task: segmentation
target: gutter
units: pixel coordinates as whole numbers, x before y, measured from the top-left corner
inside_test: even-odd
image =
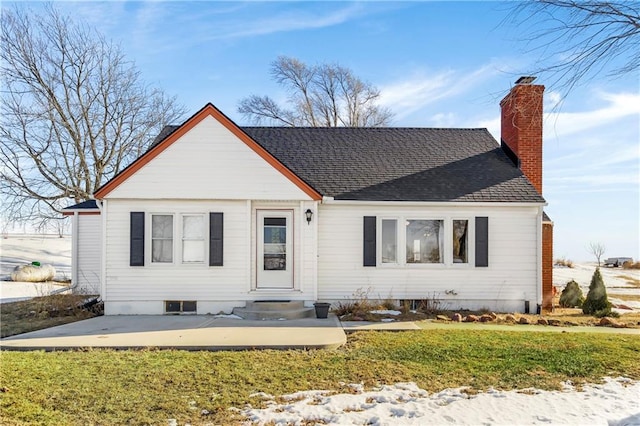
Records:
[[[422,207],[506,207],[541,207],[549,205],[546,201],[536,202],[483,202],[467,201],[463,202],[447,201],[377,201],[355,200],[336,200],[332,197],[323,197],[322,204],[341,205],[349,205],[360,206],[364,205],[371,206],[392,206],[409,207],[413,206]]]

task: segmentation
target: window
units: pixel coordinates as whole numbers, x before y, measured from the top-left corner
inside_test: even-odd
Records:
[[[397,220],[393,219],[383,219],[381,229],[382,229],[381,240],[381,259],[382,263],[397,263]]]
[[[205,258],[205,224],[203,215],[184,215],[182,218],[182,263],[203,263]]]
[[[393,219],[373,216],[364,216],[363,250],[363,266],[371,266],[402,267],[408,264],[439,265],[450,267],[468,267],[471,263],[476,267],[488,267],[488,217],[462,218],[443,217],[439,219],[409,219],[405,216],[397,216]]]
[[[159,265],[179,262],[185,265],[204,265],[208,256],[208,266],[223,266],[223,212],[210,212],[208,221],[206,213],[160,213],[130,212],[130,234],[129,249],[130,253],[129,266],[143,266],[147,263]],[[174,239],[178,244],[174,247]],[[177,223],[173,217],[178,217]]]
[[[453,220],[453,263],[468,263],[468,220]]]
[[[443,257],[444,251],[444,220],[406,220],[406,263],[444,263]]]
[[[154,214],[152,217],[152,244],[151,263],[173,263],[173,215],[162,215]]]
[[[263,262],[263,270],[286,270],[286,259],[287,255],[286,250],[287,241],[286,240],[287,228],[286,217],[265,217],[263,225],[263,251],[264,255]]]
[[[165,301],[165,313],[197,313],[197,301]]]

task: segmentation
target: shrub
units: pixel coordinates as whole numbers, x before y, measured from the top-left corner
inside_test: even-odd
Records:
[[[359,289],[352,294],[352,299],[342,302],[338,302],[336,307],[333,312],[339,317],[346,315],[362,316],[368,314],[370,310],[375,309],[375,305],[371,301],[369,297],[370,289],[365,290]]]
[[[625,269],[640,269],[640,261],[636,262],[635,263],[631,261],[626,261],[628,262],[624,262],[622,266]]]
[[[592,277],[588,293],[586,299],[582,305],[583,313],[589,315],[595,315],[596,313],[601,316],[605,316],[611,312],[611,304],[608,300],[606,290],[601,273],[599,268],[596,269]]]
[[[387,310],[397,310],[398,308],[397,304],[396,304],[395,300],[391,299],[391,297],[388,297],[380,302],[380,307]]]
[[[582,307],[584,300],[584,296],[580,288],[579,284],[575,281],[571,280],[565,287],[562,292],[560,298],[559,303],[561,307],[566,308]]]
[[[574,264],[572,260],[561,257],[563,258],[556,259],[554,263],[555,266],[561,266],[571,268],[575,267],[574,266]]]

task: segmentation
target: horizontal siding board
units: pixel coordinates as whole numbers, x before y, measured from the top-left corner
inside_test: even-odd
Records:
[[[502,299],[507,300],[529,298],[535,299],[537,272],[537,244],[536,235],[537,207],[458,208],[452,207],[436,208],[407,207],[403,209],[389,206],[349,206],[328,204],[322,206],[318,245],[319,298],[331,300],[348,299],[357,292],[370,290],[370,296],[376,298],[423,298],[436,293],[445,299],[445,291],[454,290],[462,298],[487,300]],[[489,217],[489,267],[477,268],[472,265],[407,265],[401,266],[379,265],[374,268],[362,267],[362,220],[363,216],[419,218],[470,219],[483,215]]]
[[[173,299],[184,300],[212,300],[227,301],[250,300],[259,296],[251,293],[251,264],[255,250],[249,225],[252,221],[255,211],[248,211],[247,201],[221,200],[131,200],[113,199],[108,202],[107,226],[111,237],[106,241],[107,263],[107,291],[106,300],[114,301],[159,300]],[[130,268],[128,254],[129,212],[134,210],[149,213],[206,214],[208,224],[209,213],[224,213],[224,266],[209,267],[207,258],[205,264],[184,264],[160,265],[147,263],[144,267]],[[301,236],[312,232],[313,227],[301,223],[299,219],[295,233],[297,250],[305,250],[299,257],[311,272],[297,272],[298,290],[287,299],[296,297],[310,301],[313,296],[304,292],[312,291],[315,246],[314,242],[299,244]],[[294,206],[299,209],[300,202],[277,204],[278,208],[290,209]],[[179,243],[176,239],[175,246],[177,251]]]
[[[212,117],[207,117],[170,146],[111,192],[107,198],[124,198],[133,199],[161,197],[167,199],[199,199],[205,194],[215,194],[215,198],[234,200],[243,199],[310,200],[309,196],[252,150],[216,120]],[[162,191],[149,191],[149,188],[162,188]]]
[[[101,283],[102,231],[101,215],[78,215],[78,238],[77,242],[78,246],[77,255],[77,278],[80,291],[89,294],[99,294],[101,290]]]
[[[203,201],[139,200],[135,201],[119,200],[110,200],[108,204],[107,225],[109,236],[106,246],[107,258],[107,300],[161,300],[180,296],[179,300],[201,299],[238,300],[247,293],[246,285],[248,278],[247,262],[249,249],[249,238],[246,225],[247,216],[246,202],[234,201]],[[208,219],[208,212],[225,212],[225,244],[224,267],[209,267],[207,262],[200,264],[148,265],[136,268],[128,266],[128,217],[131,210],[142,211],[149,213],[170,213],[181,214],[196,213],[205,214]],[[175,241],[176,250],[179,250],[179,241]]]

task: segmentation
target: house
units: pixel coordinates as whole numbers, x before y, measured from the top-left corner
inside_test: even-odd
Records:
[[[544,86],[532,84],[533,77],[522,77],[502,101],[502,141],[499,145],[486,129],[239,127],[210,103],[180,125],[166,127],[147,152],[96,191],[94,200],[68,208],[66,212],[74,218],[74,279],[93,286],[85,277],[98,276],[106,314],[162,314],[172,312],[219,313],[260,301],[300,301],[309,307],[314,301],[343,302],[362,292],[373,298],[413,301],[433,299],[448,307],[505,311],[524,311],[551,308],[552,224],[543,211],[542,182],[542,99]],[[94,241],[93,256],[88,256],[87,239]]]

